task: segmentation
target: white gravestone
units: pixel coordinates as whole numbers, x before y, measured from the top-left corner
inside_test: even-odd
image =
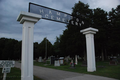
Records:
[[[64,57],[60,57],[59,60],[61,65],[62,64],[64,63]]]
[[[78,64],[77,55],[75,55],[75,64],[77,65]]]
[[[54,66],[60,66],[60,64],[59,60],[55,60],[55,62]]]
[[[38,62],[42,62],[42,57],[39,57]]]

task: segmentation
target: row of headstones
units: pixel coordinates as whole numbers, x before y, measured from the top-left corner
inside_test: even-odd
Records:
[[[68,56],[64,58],[65,57],[56,58],[53,56],[52,56],[47,59],[50,59],[50,64],[55,66],[59,66],[64,63],[64,61],[68,63],[71,59],[71,62],[70,63],[71,67],[76,67],[74,66],[78,64],[78,59],[81,59],[79,56],[75,55],[75,64],[72,59],[72,58],[69,57],[71,56]],[[120,58],[119,57],[117,58],[115,57],[111,59],[109,63],[109,65],[115,65],[120,64]],[[87,66],[87,61],[83,61],[81,66]],[[42,57],[39,57],[38,62],[43,62],[45,60],[42,60]]]
[[[80,59],[80,57],[76,55],[75,56],[75,64],[72,59],[72,58],[69,57],[71,56],[64,57],[66,58],[63,57],[57,58],[53,56],[47,58],[50,60],[50,64],[56,66],[61,66],[59,65],[64,64],[64,60],[67,64],[71,59],[71,64],[70,62],[71,65],[76,64],[77,66],[78,62],[78,59]],[[44,62],[45,59],[42,59],[42,57],[39,57],[38,62]]]
[[[55,66],[59,66],[64,63],[64,57],[56,58],[53,56],[52,58],[51,56],[50,63],[51,64]]]
[[[64,63],[64,57],[56,58],[53,56],[51,56],[50,58],[49,56],[51,66],[52,65],[59,66],[59,65]],[[38,62],[43,62],[45,60],[41,58],[43,57],[39,57]],[[59,63],[58,64],[58,62],[59,62]]]
[[[51,64],[55,66],[60,66],[62,63],[63,65],[65,60],[64,57],[56,58],[53,56],[52,58],[51,56],[50,63]],[[71,58],[69,59],[71,59],[71,63],[69,64],[71,64],[71,68],[75,67],[75,64]],[[77,61],[77,58],[76,59]],[[68,60],[68,62],[69,62],[69,61]]]

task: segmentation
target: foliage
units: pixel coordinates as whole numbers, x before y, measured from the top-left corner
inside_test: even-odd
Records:
[[[38,53],[39,55],[38,55],[38,58],[39,56],[42,56],[44,59],[47,56],[47,57],[50,56],[54,54],[54,51],[53,51],[53,46],[50,41],[46,38],[43,39],[43,41],[38,45],[38,51],[40,52]],[[47,48],[46,48],[47,47]],[[47,50],[46,49],[47,49]],[[47,52],[46,51],[47,51]]]
[[[120,36],[119,38],[120,34],[120,5],[118,5],[116,9],[113,9],[112,7],[112,11],[109,12],[109,25],[110,29],[109,27],[110,30],[109,35],[110,35],[108,43],[109,47],[108,50],[109,48],[109,53],[111,53],[113,55],[118,55],[116,54],[120,53],[119,46],[120,48],[120,41],[119,43],[120,39]]]
[[[60,51],[60,38],[58,37],[56,37],[56,40],[53,46],[54,50],[54,56],[59,56],[57,55],[61,56]]]
[[[78,26],[72,25],[71,23],[66,26],[67,27],[66,31],[65,29],[62,36],[61,34],[60,41],[60,50],[63,55],[64,53],[64,57],[65,56],[71,55],[69,56],[74,57],[76,54],[81,56],[82,57],[83,57],[83,53],[85,53],[85,39],[83,34],[80,34],[80,30],[82,30],[82,29],[87,27],[91,25],[92,24],[88,24],[91,23],[91,19],[89,17],[93,16],[92,15],[92,10],[90,10],[88,4],[85,4],[79,1],[79,2],[75,4],[76,5],[72,8],[73,10],[72,15],[76,17],[72,19],[75,23],[77,17],[78,19],[79,17],[79,22],[82,22],[83,19],[84,23],[87,23],[85,24],[86,25],[82,24]]]
[[[96,56],[100,57],[101,56],[106,59],[107,59],[107,56],[112,56],[110,55],[118,56],[116,55],[120,54],[120,36],[120,5],[118,5],[116,9],[113,9],[109,12],[107,12],[100,8],[92,9],[90,9],[88,4],[85,4],[79,1],[79,2],[75,4],[75,6],[71,9],[73,9],[72,14],[72,15],[76,17],[71,19],[75,22],[77,17],[78,19],[79,17],[80,21],[84,21],[84,24],[77,26],[73,25],[70,23],[65,27],[68,29],[64,30],[64,31],[62,35],[59,35],[61,36],[56,38],[59,39],[59,42],[56,40],[55,44],[54,49],[57,49],[55,50],[59,51],[54,53],[59,54],[58,53],[63,56],[67,56],[69,55],[73,57],[77,54],[78,55],[82,57],[84,57],[86,53],[86,46],[85,35],[84,35],[79,31],[88,27],[90,27],[96,28],[100,31],[95,34],[95,48]],[[56,47],[56,42],[57,43],[58,43],[56,48],[55,45]],[[102,55],[103,53],[103,57]]]
[[[95,44],[96,52],[96,56],[101,56],[101,52],[102,53],[106,54],[107,52],[106,53],[107,49],[108,46],[107,45],[109,34],[109,30],[107,16],[107,12],[106,12],[103,10],[99,8],[97,8],[92,11],[94,11],[93,15],[92,19],[93,17],[93,26],[92,24],[93,27],[98,29],[100,31],[96,34],[95,35]]]
[[[21,47],[22,41],[19,41],[14,39],[0,38],[0,59],[3,60],[20,60],[21,58],[21,49],[22,45]],[[50,56],[54,54],[53,46],[48,39],[44,38],[44,39],[39,45],[38,42],[35,42],[34,45],[34,59],[39,58],[39,56],[42,56],[44,59],[45,55],[45,51],[46,41],[47,43],[47,56]]]
[[[20,56],[21,53],[21,41],[18,41],[14,39],[0,38],[0,45],[1,43],[0,48],[0,59],[4,59],[2,60],[9,59],[9,60],[16,59],[20,59],[21,54]]]

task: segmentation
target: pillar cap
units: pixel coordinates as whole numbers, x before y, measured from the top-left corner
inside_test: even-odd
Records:
[[[96,34],[97,31],[98,33],[98,29],[97,29],[91,27],[81,30],[80,31],[81,33],[86,34]]]
[[[40,15],[28,12],[22,12],[24,11],[20,12],[20,13],[17,18],[17,22],[18,21],[22,24],[26,21],[28,21],[36,23],[38,20],[39,22],[40,17],[41,18],[43,17]]]

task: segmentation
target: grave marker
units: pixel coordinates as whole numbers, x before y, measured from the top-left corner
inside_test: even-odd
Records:
[[[55,60],[55,62],[54,66],[60,66],[60,64],[59,60]]]
[[[60,64],[63,64],[64,62],[64,57],[60,57],[59,60]]]
[[[77,55],[75,55],[75,63],[77,66],[78,62]]]
[[[39,57],[38,62],[42,62],[42,57]]]
[[[52,56],[51,55],[50,64],[54,64],[55,58],[56,57]]]
[[[15,63],[15,61],[4,60],[0,60],[0,68],[4,68],[2,69],[2,73],[4,73],[3,78],[3,80],[6,80],[7,73],[10,73],[11,67],[14,67]]]
[[[11,67],[9,66],[4,66],[2,70],[2,73],[10,73]]]
[[[111,61],[110,60],[109,65],[117,65],[117,62],[115,61]]]

